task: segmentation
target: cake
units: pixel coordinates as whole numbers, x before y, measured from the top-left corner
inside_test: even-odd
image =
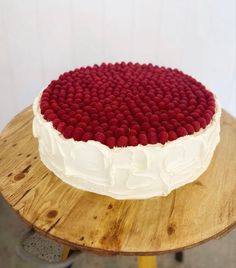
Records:
[[[120,62],[83,67],[61,74],[57,80],[53,80],[39,95],[33,103],[33,134],[38,140],[40,157],[45,166],[59,178],[74,187],[87,191],[109,196],[118,199],[144,199],[156,196],[164,196],[168,194],[174,189],[196,180],[208,167],[220,138],[220,123],[221,109],[215,94],[195,79],[179,70],[156,66],[150,64],[128,63]]]

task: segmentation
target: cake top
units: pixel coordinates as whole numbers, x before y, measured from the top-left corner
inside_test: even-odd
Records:
[[[190,76],[176,69],[155,66],[151,64],[127,63],[122,63],[94,65],[73,70],[60,75],[58,79],[51,82],[41,95],[40,106],[41,113],[45,120],[52,122],[54,128],[58,130],[67,139],[72,138],[77,141],[83,141],[94,140],[103,143],[111,148],[152,144],[160,143],[164,144],[186,135],[191,135],[205,127],[210,123],[215,112],[215,102],[214,95],[199,82]]]

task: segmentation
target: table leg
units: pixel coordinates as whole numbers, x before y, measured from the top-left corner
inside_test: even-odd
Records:
[[[66,246],[68,245],[63,245],[63,249],[61,259],[61,261],[65,261],[68,257],[70,251],[70,247]]]
[[[157,268],[157,257],[155,256],[138,256],[138,268]]]
[[[178,251],[180,252],[176,252],[175,255],[175,259],[179,262],[183,262],[183,257],[184,259],[183,255],[183,251]]]

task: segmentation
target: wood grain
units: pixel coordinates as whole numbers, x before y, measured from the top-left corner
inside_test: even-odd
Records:
[[[120,201],[104,196],[79,190],[64,183],[49,171],[41,162],[38,155],[37,142],[32,136],[31,126],[32,118],[31,108],[27,108],[13,119],[5,128],[0,139],[0,191],[5,199],[19,214],[22,218],[37,230],[54,239],[73,248],[92,250],[98,253],[107,254],[142,255],[151,255],[178,250],[196,245],[202,242],[221,235],[235,226],[236,222],[236,120],[224,111],[222,123],[221,141],[218,146],[211,164],[207,171],[195,182],[175,190],[168,197],[158,197],[146,200],[124,200]]]

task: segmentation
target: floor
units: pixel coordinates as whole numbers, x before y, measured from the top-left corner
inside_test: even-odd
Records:
[[[221,239],[208,242],[200,246],[184,251],[184,263],[177,263],[174,258],[174,254],[165,254],[158,257],[158,267],[163,268],[171,268],[175,267],[182,268],[206,268],[210,267],[219,268],[227,267],[228,268],[236,268],[236,229]],[[15,242],[26,232],[28,228],[9,206],[0,198],[0,267],[9,268],[38,268],[35,264],[21,260],[15,253]],[[89,253],[82,253],[79,257],[77,262],[73,264],[72,268],[133,268],[137,267],[137,261],[136,257],[116,256],[109,257],[107,256],[99,256]]]

